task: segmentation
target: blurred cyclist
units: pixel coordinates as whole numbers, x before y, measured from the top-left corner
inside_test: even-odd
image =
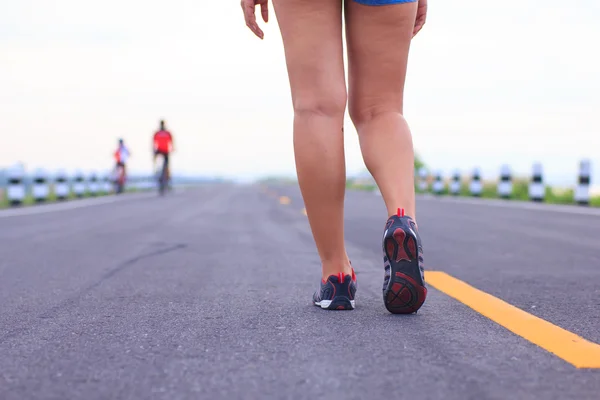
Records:
[[[156,159],[158,155],[162,155],[164,159],[164,163],[166,170],[167,182],[170,182],[169,154],[174,151],[173,140],[172,134],[166,129],[164,120],[161,120],[159,130],[153,134],[153,141],[154,163],[156,163]]]
[[[126,175],[126,163],[130,155],[128,148],[124,144],[124,139],[119,139],[118,143],[118,147],[114,154],[116,162],[116,170],[118,171],[120,166],[123,170],[123,179]]]

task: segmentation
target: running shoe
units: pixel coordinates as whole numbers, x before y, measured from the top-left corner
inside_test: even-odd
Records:
[[[321,280],[320,287],[313,295],[313,304],[327,310],[353,310],[355,307],[355,295],[357,287],[356,275],[353,269],[351,275],[341,273],[329,276],[327,280]]]
[[[416,225],[412,218],[404,215],[404,209],[398,209],[398,214],[390,217],[387,221],[383,238],[383,248],[385,272],[383,288],[383,297],[385,306],[390,313],[397,314],[408,314],[417,312],[426,300],[427,290],[425,286],[423,262],[423,249]]]

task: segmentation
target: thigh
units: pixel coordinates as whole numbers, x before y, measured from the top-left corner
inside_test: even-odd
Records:
[[[348,55],[349,97],[350,112],[353,117],[362,119],[373,113],[392,111],[403,113],[403,99],[407,62],[417,10],[418,2],[406,2],[381,6],[367,5],[351,0],[346,2],[345,12]]]
[[[273,4],[283,40],[284,48],[294,107],[300,109],[319,107],[339,107],[339,102],[343,103],[341,110],[345,109],[346,93],[343,53],[342,24],[342,0],[273,0]],[[320,103],[315,105],[315,100]]]

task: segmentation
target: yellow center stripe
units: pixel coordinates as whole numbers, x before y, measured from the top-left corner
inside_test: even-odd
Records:
[[[600,345],[596,344],[544,320],[528,313],[497,298],[475,288],[443,272],[435,271],[426,271],[425,276],[426,282],[442,292],[464,304],[514,333],[524,338],[578,368],[600,368]]]

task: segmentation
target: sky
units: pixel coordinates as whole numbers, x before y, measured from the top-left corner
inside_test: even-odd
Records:
[[[103,170],[110,169],[117,139],[123,137],[131,149],[130,169],[144,171],[151,169],[151,136],[161,118],[165,118],[176,139],[176,152],[171,159],[174,172],[251,178],[262,175],[295,174],[292,140],[292,108],[282,43],[274,12],[268,24],[261,23],[266,39],[261,41],[246,28],[238,0],[201,1],[193,0],[105,0],[100,3],[76,0],[21,0],[0,2],[0,168],[21,161],[29,168]],[[412,44],[405,98],[405,115],[412,129],[415,150],[431,168],[448,174],[457,168],[467,172],[477,165],[487,177],[496,177],[502,164],[509,163],[516,174],[528,174],[534,162],[542,162],[548,182],[574,183],[580,158],[591,158],[594,176],[600,176],[600,53],[596,50],[600,37],[600,3],[596,0],[506,2],[471,0],[456,2],[429,0],[428,23]],[[355,129],[347,117],[345,126],[348,175],[364,170]]]

